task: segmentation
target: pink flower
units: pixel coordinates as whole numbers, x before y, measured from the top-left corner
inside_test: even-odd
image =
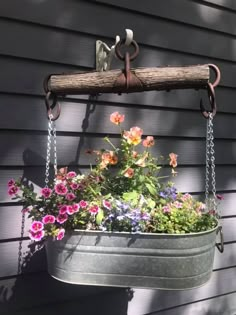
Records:
[[[51,215],[47,215],[43,217],[42,220],[43,224],[51,224],[55,223],[55,216]]]
[[[39,241],[44,237],[45,233],[43,230],[41,230],[36,232],[32,231],[29,231],[29,235],[30,239],[35,241]]]
[[[75,199],[76,197],[73,193],[69,193],[66,195],[66,199],[69,201],[71,201]]]
[[[53,191],[49,188],[46,187],[41,190],[41,194],[42,194],[44,198],[49,198],[51,196],[52,192]]]
[[[110,121],[115,124],[118,125],[124,121],[125,116],[120,114],[119,112],[115,112],[111,114],[110,117]]]
[[[55,185],[55,192],[59,195],[66,195],[68,191],[67,187],[62,183],[59,183]]]
[[[82,208],[86,208],[88,205],[88,203],[86,201],[82,200],[79,202],[79,206]]]
[[[67,214],[71,215],[75,212],[72,206],[68,205],[70,206],[67,206]]]
[[[77,190],[80,186],[80,185],[76,183],[72,183],[70,186],[71,189],[73,190]]]
[[[67,205],[62,205],[61,207],[60,205],[59,214],[63,214],[67,213]]]
[[[99,207],[96,205],[93,206],[89,208],[89,212],[92,214],[97,214],[99,210]]]
[[[10,179],[8,182],[8,187],[11,187],[15,185],[15,180],[14,179]]]
[[[74,212],[74,213],[79,211],[80,206],[78,205],[80,204],[74,204],[72,205]]]
[[[191,200],[192,198],[193,197],[189,194],[187,193],[185,194],[181,197],[182,202],[183,201]]]
[[[73,171],[69,172],[68,172],[66,176],[68,178],[72,178],[76,177],[77,174]]]
[[[170,206],[164,206],[162,209],[164,213],[170,213],[171,211],[171,210]]]
[[[56,217],[56,221],[61,224],[62,224],[67,221],[68,217],[69,216],[65,213],[66,214],[60,214]]]
[[[62,240],[64,237],[65,233],[65,229],[60,229],[57,235],[56,239],[58,240]]]
[[[147,136],[146,139],[143,140],[143,146],[146,147],[150,147],[154,145],[154,140],[153,136]]]
[[[43,223],[40,221],[33,221],[31,225],[30,231],[31,230],[33,232],[35,232],[42,231],[44,227]]]
[[[177,208],[182,208],[183,204],[181,202],[175,201],[173,205]]]
[[[9,186],[8,192],[9,196],[11,196],[16,195],[19,190],[20,189],[16,186],[11,186],[10,188]]]
[[[103,205],[106,209],[110,210],[111,208],[111,203],[109,201],[105,200],[103,200]]]

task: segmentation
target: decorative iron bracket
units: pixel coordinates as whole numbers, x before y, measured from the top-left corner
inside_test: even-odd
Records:
[[[110,47],[104,42],[100,40],[96,40],[96,71],[100,71],[98,72],[110,70],[112,60],[115,55],[115,47],[120,40],[120,36],[117,35],[115,40],[115,44],[114,45]],[[129,29],[125,29],[126,34],[125,45],[129,46],[133,40],[133,31]]]

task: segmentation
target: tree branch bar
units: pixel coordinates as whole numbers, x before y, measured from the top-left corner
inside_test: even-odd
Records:
[[[70,74],[54,74],[50,76],[46,84],[48,90],[56,94],[68,95],[79,94],[85,94],[114,93],[127,93],[157,90],[188,89],[190,88],[197,89],[205,89],[209,80],[210,74],[209,65],[204,65],[177,67],[171,67],[173,66],[163,67],[141,68],[131,69],[131,74],[132,80],[131,84],[127,87],[124,71],[119,69],[101,72],[85,72]]]

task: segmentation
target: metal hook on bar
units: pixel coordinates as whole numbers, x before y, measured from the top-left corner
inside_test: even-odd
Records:
[[[214,82],[213,81],[212,85],[214,89],[219,83],[221,78],[221,74],[219,69],[216,65],[212,64],[208,64],[209,68],[213,70],[215,72],[216,78]]]
[[[213,84],[209,83],[207,84],[207,88],[209,100],[211,107],[211,111],[213,116],[215,116],[217,108],[216,107],[216,101],[215,92]],[[200,101],[200,107],[202,114],[205,118],[209,118],[209,111],[206,110],[203,104],[202,98]]]
[[[48,119],[51,119],[53,121],[57,120],[59,118],[61,111],[61,107],[59,103],[58,104],[57,96],[49,91],[49,92],[46,93],[45,100],[45,104],[46,106]],[[53,112],[52,112],[54,108],[56,108],[56,112],[54,116]],[[50,102],[51,98],[52,100],[51,105]]]

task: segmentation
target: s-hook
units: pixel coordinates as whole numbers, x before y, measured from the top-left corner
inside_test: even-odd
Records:
[[[49,91],[47,93],[46,91],[45,102],[47,113],[48,119],[51,119],[51,121],[54,121],[58,119],[60,115],[61,111],[61,107],[59,102],[58,102],[56,94],[53,93]]]
[[[211,106],[211,110],[210,112],[206,110],[204,105],[203,104],[202,100],[201,98],[200,104],[200,108],[203,116],[208,119],[209,117],[209,113],[211,112],[214,118],[217,109],[216,102],[215,91],[215,87],[219,84],[221,76],[220,70],[219,69],[216,65],[212,64],[208,64],[209,68],[213,70],[215,72],[216,78],[214,82],[212,83],[208,82],[207,84],[207,88],[209,100]]]

